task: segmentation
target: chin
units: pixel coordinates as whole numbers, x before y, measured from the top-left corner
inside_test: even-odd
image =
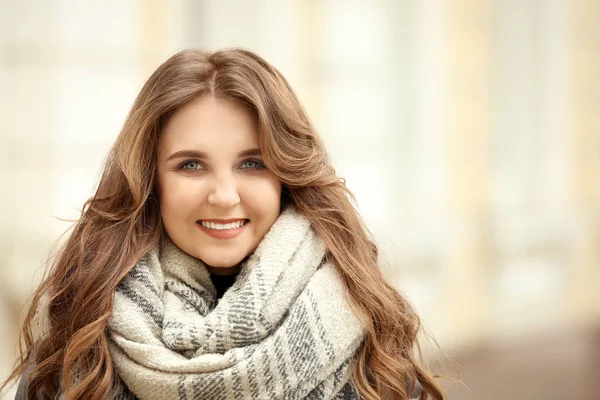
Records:
[[[212,267],[219,268],[226,268],[233,267],[237,265],[243,261],[244,257],[227,257],[211,256],[201,257],[197,257],[202,260],[206,264]]]

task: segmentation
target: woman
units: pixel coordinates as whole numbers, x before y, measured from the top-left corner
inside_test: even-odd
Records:
[[[434,378],[416,364],[412,353],[421,324],[405,298],[385,282],[378,266],[378,252],[350,200],[351,196],[342,179],[337,177],[319,138],[289,85],[276,69],[253,53],[239,49],[209,53],[189,49],[176,54],[158,68],[143,87],[108,158],[96,193],[87,203],[71,235],[37,291],[23,328],[24,349],[10,380],[30,370],[27,380],[22,382],[28,398],[104,399],[109,398],[174,399],[294,398],[327,399],[407,399],[421,391],[422,398],[443,399],[443,393]]]

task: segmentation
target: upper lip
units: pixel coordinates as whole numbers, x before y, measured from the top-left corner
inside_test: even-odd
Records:
[[[215,223],[224,224],[230,223],[238,221],[243,221],[248,220],[245,218],[234,218],[230,219],[202,219],[198,221],[207,222],[211,222]]]

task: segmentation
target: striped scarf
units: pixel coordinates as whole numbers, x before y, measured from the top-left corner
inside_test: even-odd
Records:
[[[351,381],[354,361],[362,343],[364,332],[346,299],[342,282],[335,268],[324,260],[325,248],[307,220],[290,206],[278,218],[253,254],[245,262],[233,285],[217,303],[215,289],[205,266],[201,261],[186,254],[167,239],[142,258],[119,285],[115,293],[113,314],[108,323],[110,351],[116,371],[122,382],[116,386],[114,398],[165,399],[357,399],[358,395]]]

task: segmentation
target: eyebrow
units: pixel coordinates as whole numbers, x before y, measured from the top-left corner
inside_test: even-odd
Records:
[[[191,150],[187,150],[183,149],[185,150],[180,150],[170,155],[166,160],[167,161],[177,158],[192,157],[201,159],[205,159],[209,158],[207,153],[201,151]],[[261,156],[261,151],[257,147],[252,149],[245,150],[238,153],[238,158],[242,157],[251,156]]]

